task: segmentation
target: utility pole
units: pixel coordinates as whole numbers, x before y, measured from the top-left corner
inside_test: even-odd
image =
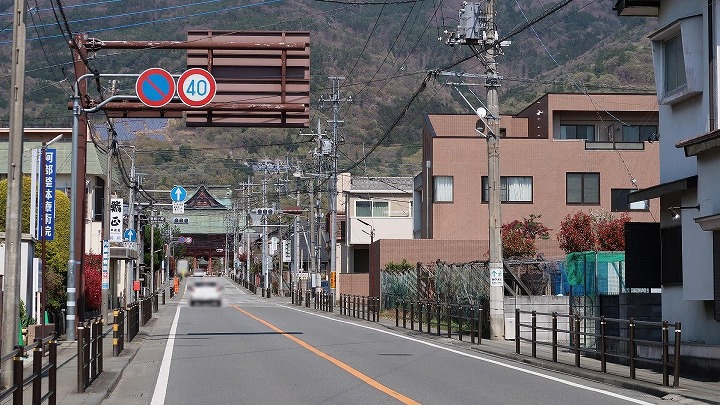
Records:
[[[451,34],[447,41],[449,45],[468,45],[485,67],[485,82],[487,111],[483,108],[479,108],[474,111],[483,123],[481,132],[487,141],[488,163],[488,179],[489,197],[488,201],[489,219],[489,230],[490,322],[490,334],[492,339],[502,339],[504,335],[504,292],[501,229],[502,225],[500,192],[501,182],[500,172],[499,127],[500,116],[498,95],[499,79],[496,57],[500,52],[500,45],[495,20],[495,0],[486,0],[484,11],[481,3],[465,3],[459,14],[458,32]]]
[[[267,257],[267,216],[264,212],[262,215],[262,239],[261,254],[262,258],[263,292],[263,297],[269,298],[271,294],[269,292],[269,273]],[[265,207],[267,207],[267,199],[266,195],[267,189],[267,184],[266,171],[262,181],[262,191],[263,211],[265,211]]]
[[[13,46],[11,59],[12,67],[9,128],[10,127],[8,148],[9,154],[7,174],[8,178],[6,215],[5,264],[2,333],[2,342],[1,353],[5,355],[11,352],[18,343],[20,281],[21,267],[21,261],[22,199],[22,159],[24,124],[23,119],[24,104],[25,70],[26,32],[25,20],[26,0],[15,0],[14,4],[13,31]],[[7,387],[12,386],[12,367],[2,367],[1,372],[0,385]]]
[[[135,230],[137,236],[139,233],[139,229],[136,229],[135,216],[135,201],[137,188],[137,184],[135,172],[135,166],[136,150],[135,146],[129,146],[132,152],[130,156],[131,158],[131,169],[130,173],[131,181],[131,189],[129,195],[129,209],[130,213],[129,220],[129,228]],[[126,305],[132,302],[133,292],[133,282],[135,279],[133,261],[131,260],[126,263],[126,271],[127,275],[125,301]],[[138,238],[136,237],[135,246],[137,252],[137,242]]]
[[[112,189],[112,161],[114,153],[115,137],[114,128],[109,124],[113,121],[108,122],[107,156],[106,163],[106,181],[104,193],[103,237],[103,240],[110,243],[110,216]],[[108,302],[109,289],[101,288],[101,318],[105,320],[109,309]],[[111,95],[115,95],[117,80],[111,80]],[[112,262],[108,257],[109,267]],[[110,270],[111,276],[113,279],[112,274]]]
[[[333,109],[333,119],[328,121],[332,126],[333,131],[331,163],[331,174],[328,186],[329,191],[330,230],[329,231],[330,256],[330,265],[329,272],[336,272],[337,240],[337,168],[338,158],[337,158],[339,138],[339,127],[344,121],[339,120],[339,112],[341,103],[352,101],[350,97],[343,99],[340,98],[340,81],[346,79],[343,77],[328,77],[331,80],[332,94],[329,99],[324,97],[320,98],[321,103],[327,102],[331,102]]]

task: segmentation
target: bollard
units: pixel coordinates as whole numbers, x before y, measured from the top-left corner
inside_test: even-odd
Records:
[[[163,287],[162,294],[162,299],[161,301],[162,305],[166,305],[166,293],[164,288]]]
[[[399,327],[399,303],[397,300],[395,303],[395,313],[396,327]]]
[[[413,330],[415,329],[414,326],[415,321],[414,310],[415,303],[414,302],[410,302],[410,321],[411,325],[410,329]]]

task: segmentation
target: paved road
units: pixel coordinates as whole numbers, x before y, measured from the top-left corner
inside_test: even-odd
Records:
[[[364,404],[421,403],[425,404],[508,403],[555,404],[562,403],[604,404],[625,403],[658,403],[660,398],[608,386],[483,355],[456,345],[445,345],[436,341],[417,339],[390,331],[380,326],[312,312],[299,307],[282,305],[245,292],[227,281],[224,307],[190,307],[182,302],[166,319],[169,337],[155,337],[146,342],[106,403],[113,404],[155,403],[176,404],[323,404]]]

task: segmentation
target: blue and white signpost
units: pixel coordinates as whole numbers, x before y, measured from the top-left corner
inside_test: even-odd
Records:
[[[184,214],[184,202],[187,196],[187,191],[181,186],[176,186],[170,191],[171,197],[172,202],[173,200],[173,214]]]

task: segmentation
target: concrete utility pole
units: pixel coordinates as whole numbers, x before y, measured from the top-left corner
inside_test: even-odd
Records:
[[[447,41],[449,45],[468,45],[478,57],[485,67],[485,79],[487,112],[483,107],[473,112],[478,115],[483,124],[478,130],[487,139],[488,163],[489,255],[490,297],[490,334],[492,339],[502,339],[504,335],[504,291],[501,228],[501,200],[500,196],[501,180],[500,174],[499,125],[500,114],[499,109],[498,90],[500,78],[496,58],[501,46],[495,24],[495,0],[486,0],[484,11],[481,3],[465,3],[460,11],[458,32],[451,34]]]
[[[336,272],[337,238],[337,168],[338,158],[337,158],[339,138],[339,127],[344,121],[339,120],[339,112],[341,103],[353,101],[349,97],[345,99],[340,99],[340,81],[346,79],[343,77],[328,77],[331,80],[332,94],[329,99],[324,97],[320,98],[321,103],[327,102],[331,102],[333,109],[333,119],[326,121],[332,124],[333,132],[331,162],[331,174],[328,186],[329,190],[330,231],[329,232],[330,260],[329,272]]]
[[[128,224],[130,229],[136,230],[136,235],[139,235],[139,229],[136,229],[135,216],[135,208],[134,208],[136,196],[137,185],[136,181],[135,168],[136,148],[133,146],[128,146],[132,149],[131,158],[131,169],[130,173],[131,181],[131,189],[129,195],[129,222]],[[131,260],[126,263],[126,269],[127,275],[126,280],[126,295],[125,304],[127,305],[133,301],[133,283],[135,279],[133,261]],[[137,243],[138,237],[136,237],[135,246],[137,250]]]
[[[103,227],[103,240],[109,242],[110,238],[110,218],[112,187],[112,161],[114,153],[115,136],[113,128],[108,124],[107,154],[106,165],[106,182],[104,192],[104,204]],[[109,309],[108,300],[109,291],[115,290],[114,288],[110,290],[102,288],[101,291],[101,318],[105,320]],[[112,79],[111,90],[111,95],[115,95],[117,81]],[[110,265],[113,262],[108,258]],[[113,280],[112,271],[109,271]],[[115,283],[112,279],[110,283]]]
[[[1,354],[5,355],[11,352],[18,343],[20,281],[21,267],[21,261],[22,199],[22,156],[24,127],[23,118],[24,105],[26,30],[25,21],[26,0],[15,0],[14,5],[13,30],[13,47],[11,59],[11,69],[12,73],[10,95],[10,127],[8,148],[9,154],[7,174],[8,178],[6,215],[4,292]],[[3,367],[0,380],[2,386],[8,387],[12,385],[12,367]]]
[[[267,255],[267,216],[264,212],[262,215],[262,239],[261,254],[262,258],[263,292],[263,297],[270,297],[271,295],[269,291],[269,273]],[[266,171],[262,181],[262,193],[263,211],[267,205],[267,198],[266,194],[267,190],[267,184]]]

